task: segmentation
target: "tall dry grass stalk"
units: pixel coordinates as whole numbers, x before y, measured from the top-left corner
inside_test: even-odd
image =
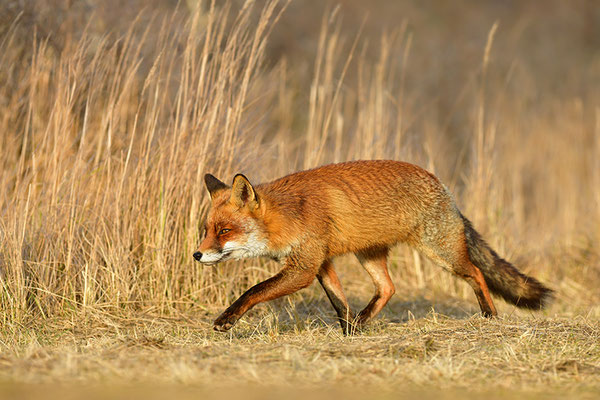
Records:
[[[456,154],[449,151],[451,138],[443,137],[444,124],[427,116],[429,109],[405,90],[405,68],[410,59],[412,34],[405,26],[380,38],[377,60],[369,59],[362,37],[342,38],[336,16],[324,16],[311,83],[296,96],[294,66],[283,60],[267,67],[263,61],[270,31],[285,6],[271,1],[261,9],[248,2],[241,9],[196,7],[183,25],[176,14],[156,18],[152,24],[133,22],[125,36],[71,35],[60,49],[33,37],[33,49],[23,49],[17,33],[18,19],[0,40],[0,188],[0,308],[3,322],[68,313],[147,311],[160,314],[224,303],[277,268],[272,262],[231,263],[214,269],[200,268],[191,259],[209,203],[201,177],[208,171],[226,180],[241,170],[257,181],[271,179],[284,173],[336,161],[363,158],[392,158],[416,162],[438,173],[457,195],[458,204],[470,213],[495,246],[509,257],[520,253],[527,261],[525,269],[548,280],[571,300],[599,283],[598,252],[583,239],[599,236],[598,175],[589,172],[600,156],[597,125],[594,146],[585,146],[591,136],[581,117],[581,106],[558,98],[545,110],[560,109],[561,113],[546,112],[528,113],[503,91],[507,77],[492,77],[485,73],[493,62],[490,55],[496,24],[488,37],[473,121],[465,126],[465,150]],[[400,248],[394,255],[393,275],[399,287],[407,291],[428,287],[451,294],[470,295],[466,288],[413,252]],[[339,266],[349,290],[370,290],[370,284],[357,273]],[[412,124],[418,118],[426,119],[425,129],[417,131]],[[595,206],[596,224],[585,223]],[[584,306],[598,297],[579,299]],[[586,179],[595,179],[596,185],[585,185]]]
[[[227,176],[260,153],[260,110],[251,106],[258,96],[256,88],[267,78],[258,76],[268,31],[277,18],[275,2],[263,8],[257,26],[250,22],[250,6],[239,11],[231,22],[227,17],[231,10],[210,8],[205,15],[199,9],[180,31],[172,29],[175,20],[163,19],[158,42],[147,42],[148,29],[133,23],[128,33],[120,38],[82,36],[68,44],[58,54],[44,42],[35,42],[30,60],[20,60],[18,52],[13,51],[11,33],[4,39],[3,78],[4,117],[2,124],[4,147],[1,181],[5,189],[2,199],[2,303],[5,319],[20,319],[33,311],[46,315],[72,308],[141,308],[165,311],[182,302],[213,300],[223,282],[215,281],[211,273],[191,266],[190,255],[198,240],[200,221],[207,207],[202,178],[204,170]],[[141,48],[150,45],[149,60],[142,59]],[[25,68],[10,70],[21,62],[26,62]]]

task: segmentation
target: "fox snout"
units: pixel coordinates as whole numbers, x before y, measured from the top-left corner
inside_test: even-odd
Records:
[[[229,258],[229,252],[226,252],[221,249],[210,249],[212,248],[204,249],[201,247],[199,250],[193,253],[193,258],[197,261],[203,264],[212,265],[217,263],[221,261],[224,261]]]
[[[219,243],[218,238],[214,233],[214,231],[207,229],[205,238],[200,244],[193,254],[193,258],[197,261],[203,264],[214,264],[222,260],[225,255],[223,251],[223,247],[221,243]]]
[[[215,264],[223,258],[222,252],[218,251],[213,252],[209,251],[210,252],[203,252],[197,251],[193,253],[193,255],[194,259],[202,264],[211,265]]]

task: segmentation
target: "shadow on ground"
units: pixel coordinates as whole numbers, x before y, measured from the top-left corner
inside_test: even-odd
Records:
[[[411,299],[394,299],[390,301],[378,316],[374,319],[372,323],[402,324],[414,319],[421,319],[433,314],[441,315],[454,319],[467,319],[478,313],[478,309],[472,307],[463,300],[449,298],[442,301],[432,301],[421,295]],[[278,324],[278,331],[282,333],[297,329],[301,326],[308,324],[312,326],[331,327],[338,327],[336,315],[330,303],[326,298],[322,299],[307,298],[309,299],[300,299],[291,304],[283,301],[275,301],[269,304],[270,310]],[[368,302],[357,298],[348,299],[352,309],[355,314]]]

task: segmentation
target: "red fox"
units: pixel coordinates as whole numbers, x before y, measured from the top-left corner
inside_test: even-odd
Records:
[[[214,330],[228,331],[244,313],[257,304],[290,294],[308,286],[317,278],[334,308],[344,333],[364,324],[380,312],[394,293],[394,285],[388,273],[387,262],[390,247],[398,243],[405,243],[420,251],[441,266],[467,281],[474,291],[483,314],[489,317],[498,315],[489,291],[518,306],[530,309],[541,309],[552,296],[552,292],[537,280],[522,273],[492,250],[458,209],[448,189],[431,173],[411,163],[383,160],[338,163],[291,174],[272,182],[253,186],[242,173],[235,176],[231,187],[209,174],[205,174],[205,182],[213,203],[206,220],[205,236],[193,257],[201,263],[212,264],[231,259],[265,256],[279,260],[283,265],[282,270],[274,276],[248,290],[214,321]],[[373,298],[357,316],[353,316],[331,261],[335,257],[347,253],[354,253],[377,287]]]

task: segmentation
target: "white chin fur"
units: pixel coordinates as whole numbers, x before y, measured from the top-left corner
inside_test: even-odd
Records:
[[[203,253],[201,258],[199,261],[202,263],[209,264],[213,264],[219,262],[223,258],[223,254],[220,252],[210,252],[208,253]]]
[[[223,251],[227,256],[227,258],[232,258],[237,260],[245,258],[249,258],[262,256],[267,253],[267,245],[266,240],[258,238],[256,234],[250,234],[246,243],[239,243],[235,241],[231,241],[224,244]]]

